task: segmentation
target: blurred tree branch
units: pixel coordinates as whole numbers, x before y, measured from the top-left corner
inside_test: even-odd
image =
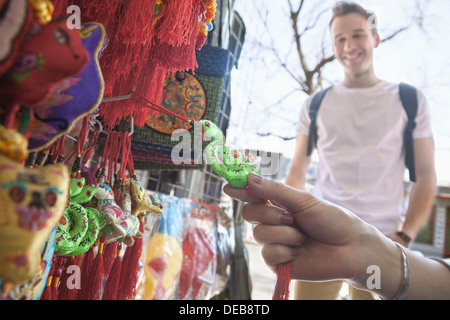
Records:
[[[307,53],[302,41],[306,34],[315,28],[318,22],[325,12],[329,12],[330,7],[326,7],[316,14],[311,23],[305,26],[301,27],[300,22],[306,14],[303,11],[306,0],[301,0],[295,8],[292,0],[286,0],[288,4],[290,12],[290,17],[292,28],[295,47],[301,69],[300,74],[294,73],[287,63],[279,55],[275,46],[273,46],[273,51],[280,64],[291,76],[299,85],[302,91],[309,95],[313,94],[317,89],[322,87],[322,71],[325,66],[335,60],[334,54],[325,54],[326,50],[323,46],[321,54],[317,56],[317,60],[313,62],[311,67],[306,58]],[[424,18],[419,1],[416,1],[416,13],[411,19],[409,24],[394,31],[380,41],[385,42],[391,40],[417,23],[420,27]]]
[[[305,39],[309,37],[323,25],[323,19],[325,14],[331,11],[331,4],[320,7],[314,4],[313,11],[305,5],[312,4],[310,0],[285,0],[287,4],[287,14],[286,18],[289,18],[293,38],[289,44],[284,44],[282,50],[276,45],[276,40],[268,23],[268,9],[261,11],[258,10],[259,18],[263,23],[266,31],[264,38],[254,39],[256,46],[271,53],[275,59],[275,63],[285,72],[298,84],[298,88],[290,92],[281,98],[276,102],[265,108],[266,113],[273,107],[280,105],[288,96],[297,91],[301,91],[308,95],[314,94],[317,90],[321,89],[325,86],[323,76],[324,68],[336,59],[331,49],[329,41],[324,41],[319,45],[319,49],[312,49],[311,46],[305,45]],[[427,1],[416,0],[415,10],[411,15],[407,24],[392,31],[382,38],[380,42],[385,42],[390,41],[409,29],[415,25],[422,29],[424,18],[422,6],[426,6]],[[262,136],[266,136],[274,133],[269,132],[264,133],[258,133]],[[296,137],[279,137],[284,140],[290,140]],[[290,46],[289,50],[285,51],[287,46]],[[315,53],[311,51],[318,51]]]

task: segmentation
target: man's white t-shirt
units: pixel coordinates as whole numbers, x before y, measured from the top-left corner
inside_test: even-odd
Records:
[[[341,83],[332,87],[322,101],[317,117],[318,136],[317,149],[319,159],[318,174],[313,193],[322,198],[340,205],[352,211],[365,221],[375,226],[385,235],[394,233],[398,230],[405,212],[404,203],[404,184],[405,162],[403,144],[403,133],[407,120],[407,115],[400,101],[398,84],[381,81],[374,86],[367,88],[347,88]],[[418,89],[418,110],[416,118],[416,127],[413,132],[414,139],[432,136],[427,102],[422,92]],[[297,131],[308,136],[310,121],[308,108],[313,97],[309,97],[303,105]]]

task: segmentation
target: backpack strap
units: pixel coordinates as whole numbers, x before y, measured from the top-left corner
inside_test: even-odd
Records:
[[[412,86],[405,83],[400,83],[399,88],[400,98],[403,106],[407,114],[408,121],[404,130],[405,161],[406,166],[408,169],[411,183],[416,181],[414,161],[413,134],[412,136],[413,131],[416,126],[415,118],[417,113],[418,105],[417,93],[416,88]]]
[[[311,102],[309,110],[309,114],[311,121],[309,131],[307,151],[307,156],[311,155],[313,149],[313,145],[317,144],[318,135],[317,137],[317,127],[316,123],[317,113],[321,103],[324,97],[328,91],[332,86],[331,86],[329,87],[314,94],[314,95]]]

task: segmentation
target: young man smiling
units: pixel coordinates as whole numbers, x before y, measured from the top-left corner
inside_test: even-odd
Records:
[[[436,178],[434,162],[434,142],[431,128],[427,102],[422,92],[418,90],[418,109],[416,119],[416,126],[413,132],[416,180],[411,189],[407,210],[403,207],[405,162],[403,143],[403,131],[407,122],[407,116],[399,98],[399,85],[378,78],[374,70],[373,53],[380,43],[380,37],[376,28],[376,17],[356,3],[340,2],[334,7],[330,27],[331,36],[336,59],[343,67],[344,79],[329,90],[323,100],[317,116],[318,138],[316,147],[319,159],[317,180],[313,192],[320,197],[340,205],[356,213],[360,218],[376,227],[385,235],[404,246],[408,246],[410,239],[414,239],[430,211],[434,200],[436,185]],[[306,174],[311,160],[306,151],[310,124],[309,109],[312,96],[305,103],[301,110],[294,158],[285,183],[302,190],[305,186]],[[337,299],[343,282],[329,282],[319,283],[297,282],[295,293],[295,299]],[[350,288],[349,299],[369,299],[373,297],[367,292]]]

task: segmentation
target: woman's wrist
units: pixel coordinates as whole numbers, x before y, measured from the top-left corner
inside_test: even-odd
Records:
[[[402,275],[401,282],[396,294],[395,295],[392,299],[393,300],[398,300],[403,298],[409,286],[410,280],[410,268],[409,259],[406,248],[397,242],[396,244],[400,251],[401,263],[401,269]]]
[[[360,254],[358,273],[352,281],[354,286],[362,290],[368,290],[384,298],[389,299],[393,298],[398,292],[404,282],[404,264],[401,253],[395,242],[386,237],[375,228],[369,225],[365,231],[359,247]]]

